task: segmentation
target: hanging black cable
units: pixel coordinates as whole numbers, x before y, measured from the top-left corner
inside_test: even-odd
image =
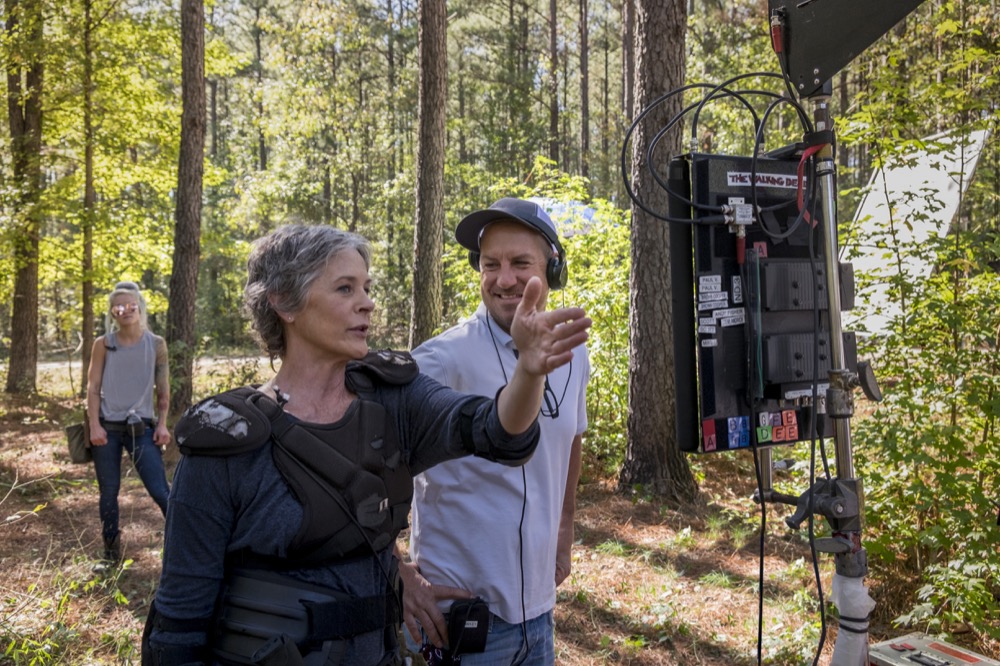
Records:
[[[629,127],[623,141],[620,159],[624,185],[631,200],[644,212],[659,220],[684,224],[717,224],[731,222],[731,212],[727,207],[702,204],[692,201],[686,194],[674,191],[660,173],[654,154],[662,138],[691,111],[695,112],[692,128],[692,141],[697,141],[697,131],[701,111],[711,102],[731,98],[737,100],[753,118],[755,147],[755,158],[762,142],[762,131],[768,117],[779,104],[792,104],[804,127],[809,128],[810,122],[808,116],[797,102],[770,91],[754,89],[732,90],[729,85],[750,78],[783,78],[778,74],[763,72],[754,72],[733,77],[721,84],[694,83],[684,86],[659,97],[641,111]],[[701,99],[686,106],[657,131],[647,145],[645,153],[646,168],[657,185],[675,199],[696,210],[712,213],[695,219],[675,217],[652,208],[643,201],[634,190],[629,176],[631,172],[628,165],[628,148],[638,125],[648,114],[673,97],[693,89],[704,89],[708,91]],[[772,98],[764,117],[759,117],[754,106],[749,100],[751,96]],[[768,209],[782,208],[786,203],[778,203]]]

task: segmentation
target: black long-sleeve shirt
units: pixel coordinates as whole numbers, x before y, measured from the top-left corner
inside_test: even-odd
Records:
[[[227,457],[185,456],[177,467],[169,502],[166,525],[163,569],[155,601],[158,613],[174,621],[205,619],[207,628],[224,580],[226,555],[247,549],[258,555],[284,557],[303,520],[303,509],[273,463],[270,441],[255,451]],[[501,425],[494,400],[479,403],[472,422],[472,443],[463,442],[460,411],[468,402],[483,399],[458,393],[421,374],[406,385],[378,385],[366,398],[382,404],[391,420],[412,475],[441,462],[481,451],[506,464],[524,464],[539,441],[537,423],[519,436],[509,436]],[[371,556],[314,568],[282,571],[299,580],[360,597],[388,594],[386,576],[392,558],[392,545]],[[377,664],[386,654],[381,630],[352,637],[343,664]],[[203,647],[211,640],[207,631],[169,632],[155,629],[150,638],[151,645]]]

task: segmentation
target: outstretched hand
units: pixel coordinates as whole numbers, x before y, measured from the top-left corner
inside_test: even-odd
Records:
[[[539,309],[543,290],[540,278],[536,276],[527,281],[522,298],[515,312],[511,327],[511,335],[519,354],[517,366],[532,375],[541,376],[569,362],[573,355],[573,349],[586,341],[592,321],[581,307],[560,308],[548,311]]]

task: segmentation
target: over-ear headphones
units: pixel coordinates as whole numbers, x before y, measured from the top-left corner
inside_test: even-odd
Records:
[[[552,245],[555,255],[550,257],[546,264],[546,279],[549,289],[554,290],[559,290],[566,286],[568,278],[568,270],[564,251],[560,243],[556,242]],[[469,251],[468,257],[470,264],[475,271],[480,272],[480,252],[476,251]]]

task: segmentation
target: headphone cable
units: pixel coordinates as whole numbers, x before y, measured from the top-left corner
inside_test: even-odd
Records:
[[[526,511],[526,502],[527,486],[525,469],[523,464],[521,468],[522,482],[522,503],[520,519],[518,529],[518,551],[520,574],[520,598],[522,615],[520,624],[521,628],[523,648],[526,655],[528,651],[528,645],[526,625],[525,590],[525,582],[523,557],[524,553],[523,534],[523,528]],[[496,339],[490,322],[491,316],[487,310],[485,317],[487,326],[504,379],[505,385],[509,382]],[[513,352],[516,360],[518,359],[518,353],[515,348]],[[546,385],[548,384],[546,376]]]

